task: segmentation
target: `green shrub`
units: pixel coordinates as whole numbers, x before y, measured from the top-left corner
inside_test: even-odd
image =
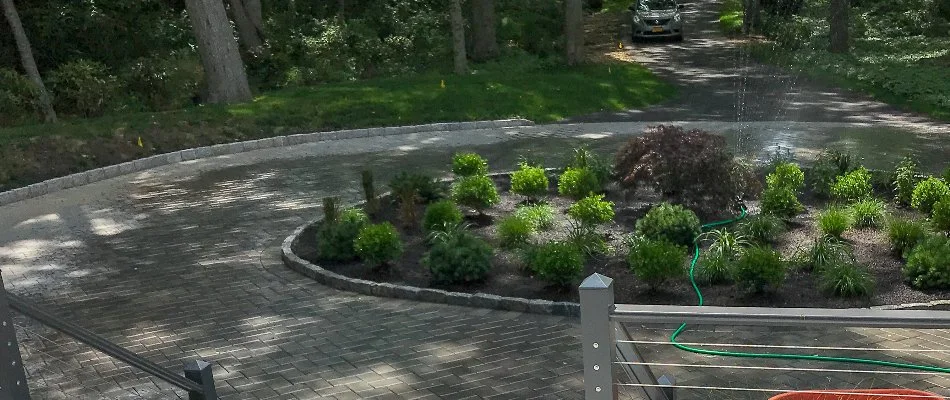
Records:
[[[836,207],[832,207],[819,213],[817,217],[817,224],[820,231],[825,235],[831,236],[839,239],[843,233],[849,229],[853,225],[851,214],[845,209]]]
[[[586,169],[592,172],[596,177],[601,189],[609,182],[611,174],[611,168],[609,163],[591,151],[587,148],[582,146],[573,149],[570,160],[563,170],[570,168],[579,169]]]
[[[497,224],[498,236],[501,242],[502,246],[511,247],[518,247],[527,243],[534,231],[532,224],[528,221],[516,216],[510,216],[503,219]]]
[[[935,203],[945,197],[950,195],[950,188],[940,179],[934,177],[930,177],[918,184],[913,191],[911,203],[912,207],[926,214],[931,214]]]
[[[569,216],[580,223],[584,227],[590,229],[597,225],[603,224],[612,221],[615,214],[613,209],[614,203],[604,200],[604,195],[590,195],[578,201],[569,207],[567,211]]]
[[[547,204],[536,204],[534,205],[524,205],[517,208],[514,215],[529,222],[536,231],[545,230],[552,228],[554,224],[554,208]]]
[[[949,185],[950,185],[950,167],[947,167],[944,171],[942,175],[942,177],[943,181]]]
[[[911,250],[903,270],[905,278],[912,287],[919,289],[945,289],[950,288],[950,239],[935,235],[923,241]]]
[[[804,174],[798,165],[791,163],[781,163],[775,166],[775,171],[769,174],[766,178],[766,182],[767,188],[786,188],[795,191],[800,190],[804,183]]]
[[[450,200],[442,200],[427,206],[423,218],[423,228],[427,231],[439,231],[458,224],[463,221],[463,214],[455,203]]]
[[[584,168],[567,168],[558,179],[558,191],[560,195],[576,199],[580,199],[594,193],[598,193],[602,190],[597,177],[591,170]]]
[[[51,73],[48,82],[54,98],[54,104],[57,111],[64,113],[90,117],[100,116],[108,111],[112,111],[121,87],[118,78],[110,74],[107,67],[101,63],[87,60],[79,59],[61,65]]]
[[[41,115],[42,111],[38,91],[28,77],[8,68],[0,68],[0,126],[5,125],[37,120]]]
[[[829,236],[816,238],[811,246],[804,255],[804,263],[803,267],[807,270],[816,271],[823,271],[828,268],[840,265],[854,262],[854,257],[851,249],[847,244]]]
[[[365,261],[369,264],[375,266],[385,266],[396,260],[402,255],[403,249],[399,235],[395,228],[389,223],[382,223],[368,225],[362,228],[354,242],[354,248],[357,254]]]
[[[458,153],[453,156],[452,169],[453,173],[460,177],[465,177],[488,174],[488,165],[486,160],[476,153]]]
[[[663,203],[654,207],[642,218],[636,222],[636,235],[652,240],[665,240],[677,245],[690,246],[701,232],[699,220],[695,213],[680,206]]]
[[[932,218],[933,223],[936,229],[941,231],[950,232],[950,196],[945,196],[942,200],[938,201],[933,207]]]
[[[453,183],[452,188],[452,197],[458,204],[475,209],[480,215],[486,209],[498,203],[500,197],[493,181],[488,176],[482,175],[475,175],[460,178]]]
[[[867,269],[852,263],[843,263],[838,265],[832,266],[823,270],[821,276],[820,289],[836,296],[845,297],[870,296],[874,289],[875,283],[873,276]]]
[[[750,241],[757,244],[764,245],[776,242],[779,236],[786,231],[786,226],[783,220],[775,216],[767,214],[759,214],[748,218],[740,223],[739,228],[740,233]]]
[[[447,183],[434,178],[428,175],[417,173],[412,173],[403,171],[398,174],[390,181],[389,186],[394,194],[406,192],[414,192],[416,196],[416,201],[428,204],[446,197],[447,189]]]
[[[554,285],[561,286],[566,286],[572,283],[583,273],[585,258],[583,253],[575,244],[568,242],[550,242],[531,248],[526,252],[527,264],[530,270],[534,272],[539,278]]]
[[[129,65],[122,75],[127,84],[130,91],[150,110],[163,111],[183,108],[191,104],[193,98],[200,95],[200,85],[203,79],[203,70],[197,56],[188,52],[174,52],[176,53],[157,55],[137,59]]]
[[[786,266],[779,253],[768,248],[756,246],[745,250],[734,266],[732,272],[732,278],[740,289],[748,293],[761,293],[770,288],[777,288],[785,278]]]
[[[653,291],[669,280],[685,277],[687,271],[684,264],[686,250],[685,247],[676,245],[665,240],[652,240],[640,237],[631,241],[627,262],[628,267],[637,278],[647,283]]]
[[[832,189],[832,195],[839,201],[853,202],[871,197],[872,193],[871,176],[869,171],[862,167],[843,176],[838,177]]]
[[[446,284],[466,283],[484,279],[491,268],[491,264],[493,251],[490,245],[467,230],[462,226],[457,225],[446,230],[433,232],[429,239],[433,246],[423,257],[422,262],[431,272],[435,281]]]
[[[715,254],[703,254],[697,262],[694,272],[694,277],[696,281],[706,284],[718,284],[727,283],[731,280],[730,275],[731,271],[734,267],[735,260]]]
[[[879,227],[883,225],[886,214],[886,205],[883,201],[876,199],[870,198],[853,203],[850,207],[850,211],[852,215],[855,226],[860,227]]]
[[[804,207],[800,202],[792,189],[784,188],[767,188],[764,192],[762,197],[761,206],[763,213],[775,216],[781,218],[792,218],[804,211]]]
[[[893,183],[895,194],[895,201],[903,205],[910,205],[912,200],[912,196],[915,188],[919,181],[918,177],[919,169],[917,162],[912,157],[905,157],[896,165],[893,177]]]
[[[834,149],[830,149],[824,151],[818,155],[815,162],[806,175],[807,181],[813,192],[817,197],[824,198],[831,197],[832,189],[838,177],[846,174],[853,169],[853,158],[850,154]]]
[[[707,232],[702,235],[702,239],[711,242],[709,247],[707,253],[711,255],[728,259],[737,257],[741,252],[744,247],[748,247],[750,243],[743,235],[730,231],[722,229],[718,229]]]
[[[894,218],[888,224],[888,235],[891,246],[895,254],[901,255],[905,255],[924,239],[928,234],[928,228],[925,222],[920,220]]]
[[[522,163],[519,170],[515,172],[511,175],[511,191],[524,196],[532,200],[536,199],[547,194],[549,185],[549,180],[543,168],[538,166],[530,166],[526,163]]]
[[[369,223],[369,217],[361,210],[353,208],[342,210],[336,222],[330,221],[324,221],[317,232],[317,250],[318,258],[325,261],[340,262],[349,261],[356,258],[356,253],[354,247],[354,242],[363,227]]]

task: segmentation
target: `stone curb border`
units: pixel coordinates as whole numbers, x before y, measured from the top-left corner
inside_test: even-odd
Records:
[[[421,125],[369,128],[297,134],[239,142],[220,144],[160,154],[52,179],[8,191],[0,192],[0,206],[11,204],[51,193],[153,168],[183,162],[262,149],[290,146],[308,143],[346,139],[399,135],[426,132],[519,127],[535,125],[531,120],[517,119],[465,122],[437,123]]]

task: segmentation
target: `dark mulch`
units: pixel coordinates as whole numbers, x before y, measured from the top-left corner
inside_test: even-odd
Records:
[[[387,270],[381,271],[368,267],[360,262],[326,263],[319,260],[315,251],[315,227],[308,228],[294,250],[301,257],[324,268],[347,276],[376,281],[473,293],[479,292],[507,296],[565,301],[578,301],[576,284],[566,288],[552,287],[537,279],[523,267],[518,250],[502,248],[496,237],[493,222],[511,214],[524,199],[508,192],[510,185],[506,176],[495,177],[503,200],[481,217],[470,215],[466,218],[476,233],[489,240],[496,248],[492,270],[484,282],[462,285],[437,285],[432,283],[430,273],[419,261],[427,249],[422,232],[418,229],[401,226],[395,207],[387,207],[374,218],[376,222],[388,221],[399,227],[405,250],[403,256]],[[826,295],[818,290],[818,277],[810,272],[790,269],[784,284],[778,290],[764,295],[748,296],[738,292],[733,285],[700,286],[707,305],[734,306],[807,307],[845,308],[887,304],[915,303],[950,298],[950,291],[924,292],[912,289],[904,283],[901,273],[902,261],[890,253],[885,231],[872,229],[849,230],[843,237],[854,246],[855,256],[860,264],[869,268],[876,277],[877,285],[875,293],[871,298],[841,299]],[[635,222],[661,199],[650,191],[641,191],[626,197],[616,190],[608,190],[607,198],[615,203],[616,220],[602,229],[611,252],[588,260],[583,277],[595,272],[614,278],[615,298],[617,303],[695,305],[698,298],[687,280],[668,282],[661,290],[651,291],[647,285],[637,280],[628,269],[624,260],[623,238],[634,230]],[[774,247],[789,258],[800,248],[807,246],[818,235],[813,222],[819,208],[810,203],[807,212],[791,221],[788,231]],[[552,191],[544,200],[556,209],[556,226],[551,230],[537,233],[535,242],[564,239],[569,225],[565,210],[573,201],[555,196],[552,183]],[[756,203],[750,203],[750,212],[756,212]],[[422,215],[424,207],[419,205],[418,216]]]

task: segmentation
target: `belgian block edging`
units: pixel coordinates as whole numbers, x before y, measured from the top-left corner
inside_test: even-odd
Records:
[[[438,131],[449,131],[530,126],[535,124],[531,121],[524,119],[505,119],[488,121],[441,123],[407,126],[356,129],[288,135],[188,149],[156,155],[52,179],[7,191],[0,192],[0,206],[6,205],[55,192],[166,165],[199,159],[269,148],[291,146],[300,144],[354,138],[386,136]]]

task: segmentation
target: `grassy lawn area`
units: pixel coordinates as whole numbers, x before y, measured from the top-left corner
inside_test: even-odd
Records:
[[[718,22],[721,30],[727,34],[736,34],[741,33],[744,14],[743,7],[741,0],[726,0],[721,3]]]
[[[640,107],[659,102],[673,94],[673,87],[661,81],[646,69],[636,64],[616,63],[587,65],[574,68],[559,67],[541,70],[534,68],[519,69],[500,64],[488,65],[468,76],[440,75],[423,75],[306,87],[263,93],[251,103],[222,106],[203,106],[170,112],[114,115],[93,119],[76,119],[54,124],[34,125],[0,128],[0,191],[57,176],[146,156],[198,146],[303,132],[381,126],[407,125],[433,122],[482,120],[521,117],[540,122],[552,122],[566,117],[606,110],[619,110]],[[136,145],[140,137],[144,146]]]

